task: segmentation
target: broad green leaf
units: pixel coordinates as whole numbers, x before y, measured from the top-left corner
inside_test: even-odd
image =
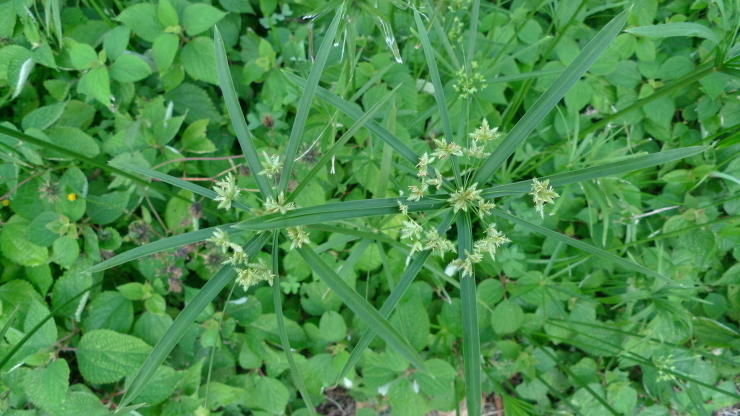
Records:
[[[98,295],[92,300],[87,309],[88,315],[82,322],[83,329],[87,332],[98,329],[107,329],[122,333],[127,334],[133,323],[134,313],[133,303],[119,292],[113,291],[104,291]]]
[[[231,267],[224,267],[219,271],[198,291],[196,296],[190,301],[178,316],[162,338],[161,338],[137,373],[121,402],[121,406],[126,406],[143,390],[146,384],[166,358],[196,318],[202,311],[234,277],[236,273]],[[250,239],[246,246],[245,251],[250,258],[254,257],[261,249],[269,236],[266,232]]]
[[[602,258],[622,267],[636,271],[661,280],[672,285],[680,285],[668,277],[647,268],[580,241],[566,236],[557,232],[550,230],[508,214],[494,208],[491,212],[495,215],[512,222],[532,231],[547,237],[550,237],[556,240],[584,251],[588,253]]]
[[[158,19],[157,9],[152,3],[139,3],[127,8],[117,16],[117,20],[121,22],[129,28],[136,34],[148,42],[154,42],[156,38],[165,28]]]
[[[57,328],[53,320],[48,320],[25,342],[28,346],[36,348],[50,348],[55,344],[58,334]],[[35,300],[30,303],[23,326],[24,332],[31,333],[34,327],[45,320],[49,314],[49,310],[45,305]]]
[[[78,259],[77,263],[56,280],[53,288],[51,300],[56,312],[57,316],[70,318],[74,317],[81,304],[83,307],[86,301],[86,297],[70,304],[68,302],[72,299],[79,297],[85,289],[93,284],[93,280],[91,274],[83,272],[92,263],[85,259]]]
[[[41,130],[45,130],[57,121],[62,115],[66,106],[67,102],[60,102],[46,106],[40,107],[31,112],[23,118],[22,123],[23,130],[26,131],[30,128],[35,128]]]
[[[176,10],[168,0],[159,0],[157,11],[157,16],[162,25],[166,27],[173,27],[179,25],[179,17]]]
[[[213,123],[220,123],[223,119],[219,111],[217,111],[208,93],[202,88],[190,83],[183,83],[165,94],[165,99],[173,101],[176,111],[182,114],[186,114],[186,122],[190,123],[205,118],[209,119]]]
[[[115,80],[121,82],[128,83],[140,81],[151,75],[152,71],[148,64],[146,62],[136,55],[124,54],[119,57],[110,68],[110,76]]]
[[[70,267],[77,259],[80,252],[80,248],[77,239],[68,236],[64,236],[53,242],[51,260],[55,263],[64,268]]]
[[[142,393],[133,401],[136,403],[145,403],[150,406],[156,405],[168,399],[175,390],[182,379],[185,373],[175,371],[173,368],[163,365],[158,368]],[[127,377],[126,384],[130,383],[132,377]]]
[[[424,362],[429,370],[429,374],[418,373],[415,378],[418,383],[421,390],[425,393],[432,396],[440,395],[448,393],[453,387],[456,375],[456,370],[447,362],[438,358],[434,358]]]
[[[215,61],[215,54],[214,45],[211,39],[207,37],[200,36],[192,40],[183,47],[181,54],[181,60],[188,75],[195,79],[218,85],[219,79],[216,72]]]
[[[179,39],[176,34],[168,33],[163,33],[157,37],[152,46],[152,54],[155,64],[160,72],[162,72],[170,68],[173,62],[179,47]]]
[[[22,266],[36,266],[45,263],[48,259],[48,249],[31,243],[26,237],[26,231],[30,224],[26,219],[16,215],[4,224],[0,238],[0,246],[4,257]]]
[[[90,64],[98,62],[98,56],[94,49],[89,45],[82,43],[77,43],[70,48],[69,49],[69,53],[71,62],[76,69],[81,70],[86,70],[93,67]]]
[[[338,313],[334,311],[327,311],[321,317],[319,326],[321,337],[328,342],[338,342],[345,338],[347,331],[347,326],[342,316]]]
[[[135,372],[144,362],[147,356],[153,349],[143,341],[135,337],[118,333],[107,329],[100,329],[84,333],[76,349],[76,354],[81,374],[87,382],[96,384],[109,383],[115,382],[126,376]]]
[[[103,44],[108,59],[115,62],[124,52],[128,46],[131,33],[130,29],[124,26],[118,26],[113,29],[105,36]]]
[[[529,134],[564,96],[606,49],[622,28],[629,14],[629,10],[626,10],[609,22],[589,43],[576,58],[541,96],[500,143],[491,156],[488,157],[477,171],[472,182],[482,184],[488,181],[497,170],[526,138]]]
[[[107,224],[113,222],[121,216],[126,208],[129,198],[129,194],[122,192],[113,192],[99,196],[89,195],[87,198],[87,214],[94,223],[99,224]]]
[[[38,368],[28,373],[25,378],[24,382],[26,395],[31,402],[36,406],[43,409],[54,412],[59,410],[66,397],[69,383],[70,369],[65,359],[60,358],[50,364],[45,368]]]
[[[330,267],[310,248],[303,247],[296,249],[308,264],[343,302],[385,340],[389,346],[422,371],[426,371],[423,363],[418,354],[413,348],[392,326],[387,320],[353,289],[338,276],[334,270]]]
[[[194,36],[211,28],[227,14],[210,5],[201,3],[194,3],[185,8],[183,15],[183,25],[188,36]]]
[[[207,119],[202,119],[190,124],[181,137],[184,152],[185,151],[196,153],[207,153],[214,152],[216,149],[215,145],[207,138],[206,131],[209,120]]]
[[[158,240],[117,255],[105,261],[90,268],[88,271],[92,273],[102,271],[139,258],[152,254],[186,245],[203,241],[213,236],[213,232],[218,228],[229,234],[238,233],[242,231],[232,228],[232,224],[226,224],[221,226],[208,228]]]
[[[218,28],[214,32],[214,36],[216,59],[216,67],[218,74],[219,85],[241,148],[247,161],[249,167],[257,183],[263,198],[274,195],[265,175],[258,175],[263,170],[260,160],[253,142],[253,138],[247,126],[230,73],[224,43]]]
[[[59,146],[88,157],[95,157],[101,152],[96,141],[90,136],[81,130],[73,127],[61,126],[48,129],[46,133],[53,143]],[[57,152],[47,150],[44,153],[45,158],[54,159],[69,159],[69,158]]]
[[[518,330],[524,322],[524,313],[522,309],[518,304],[511,300],[506,299],[498,304],[494,309],[491,315],[491,324],[495,332],[500,335],[505,335],[510,334]]]
[[[259,407],[274,414],[279,414],[283,413],[288,403],[289,397],[289,392],[283,383],[275,379],[268,377],[260,377],[255,386],[254,393],[258,399]]]
[[[710,28],[698,23],[690,22],[673,22],[669,23],[625,29],[625,32],[643,36],[663,38],[666,37],[689,36],[703,38],[709,40],[715,44],[719,44],[717,37]]]
[[[110,88],[110,81],[108,72],[106,68],[102,66],[90,70],[78,81],[78,92],[96,99],[108,108],[111,104],[110,97],[111,93]]]

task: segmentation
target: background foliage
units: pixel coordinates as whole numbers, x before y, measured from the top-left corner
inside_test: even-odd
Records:
[[[121,166],[148,168],[206,186],[232,171],[245,191],[240,203],[260,207],[257,178],[244,162],[219,85],[213,25],[222,37],[231,76],[257,150],[272,155],[284,152],[303,91],[290,74],[306,78],[340,1],[220,1],[216,2],[96,0],[78,2],[13,0],[0,3],[0,112],[5,134],[0,134],[1,228],[0,409],[8,415],[103,415],[113,409],[159,339],[226,258],[212,244],[180,244],[102,272],[86,273],[91,266],[140,245],[189,232],[202,231],[200,241],[212,234],[207,228],[253,218],[249,213],[221,210],[207,197],[121,170]],[[541,219],[528,196],[495,199],[500,210],[623,257],[682,283],[686,287],[669,286],[536,233],[519,223],[502,221],[498,225],[513,242],[477,265],[477,303],[486,412],[505,406],[506,414],[705,414],[740,401],[737,388],[740,306],[739,236],[740,118],[737,74],[712,64],[738,53],[734,37],[740,19],[736,2],[637,0],[621,34],[492,179],[502,184],[613,162],[638,154],[712,144],[708,151],[652,168],[559,187],[560,196]],[[429,373],[419,371],[376,336],[354,370],[334,384],[366,326],[286,242],[281,242],[279,289],[292,356],[311,399],[323,415],[341,409],[362,414],[420,415],[454,411],[464,400],[461,292],[444,259],[431,256],[388,320],[422,358]],[[506,133],[604,25],[630,5],[599,1],[516,1],[479,4],[476,56],[464,56],[471,25],[471,1],[436,2],[424,21],[436,56],[449,114],[455,131],[473,131],[483,118]],[[144,415],[308,414],[282,350],[272,290],[267,284],[248,289],[230,285],[198,315],[134,404],[147,403],[134,411]],[[442,136],[443,122],[435,106],[434,88],[412,10],[387,1],[350,3],[319,83],[369,114],[418,154],[431,151],[431,139]],[[365,127],[357,129],[316,177],[304,182],[311,169],[355,121],[322,100],[314,99],[287,188],[305,187],[294,201],[300,206],[397,196],[416,183],[415,170]],[[408,266],[408,246],[399,242],[400,214],[310,226],[312,250],[364,298],[379,309]],[[672,37],[660,37],[641,27],[665,23],[696,23]],[[460,70],[468,59],[478,63],[473,77]],[[7,128],[37,139],[19,141]],[[231,238],[245,244],[248,234],[235,232]]]

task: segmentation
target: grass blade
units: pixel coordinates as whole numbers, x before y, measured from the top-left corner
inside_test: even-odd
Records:
[[[383,105],[393,96],[401,85],[392,90],[367,112],[361,116],[321,158],[296,188],[288,197],[288,201],[293,201],[298,195],[333,157],[354,135],[360,128],[364,126]]]
[[[410,363],[422,371],[427,371],[422,359],[416,351],[386,319],[340,277],[310,248],[306,247],[296,249],[306,262],[320,277],[327,285],[349,308],[372,328],[384,339],[389,346],[393,348]]]
[[[713,31],[709,28],[700,24],[691,22],[672,22],[670,23],[630,28],[625,30],[625,32],[641,36],[662,38],[669,37],[680,37],[684,36],[705,38],[715,44],[720,44]]]
[[[540,178],[540,180],[549,180],[551,186],[560,186],[603,177],[621,174],[681,159],[706,151],[710,147],[698,146],[675,149],[652,154],[638,156],[621,161]],[[502,196],[531,191],[532,180],[528,180],[485,189],[482,193],[486,198]]]
[[[231,227],[237,223],[232,223],[216,227],[212,227],[158,240],[142,246],[138,247],[117,255],[90,268],[86,271],[93,273],[102,271],[136,259],[152,254],[186,245],[203,241],[212,236],[217,227],[229,234],[236,234],[244,231],[237,229]]]
[[[455,141],[449,116],[447,109],[447,105],[443,87],[436,62],[434,57],[434,53],[418,11],[414,8],[414,15],[418,32],[421,42],[434,88],[434,96],[440,115],[446,142],[451,143]],[[451,157],[456,182],[458,187],[462,187],[462,181],[459,164],[456,156]]]
[[[178,316],[167,331],[159,341],[135,376],[124,396],[119,406],[123,407],[127,405],[140,393],[186,331],[189,326],[201,312],[235,276],[235,271],[229,265],[220,269],[199,291]],[[251,238],[245,246],[245,250],[251,259],[262,249],[270,234],[263,233]]]
[[[590,245],[578,240],[571,238],[559,233],[518,218],[494,208],[491,212],[495,215],[515,223],[544,236],[550,237],[571,246],[582,250],[588,253],[602,258],[615,264],[664,281],[672,285],[683,286],[668,277],[642,266]]]
[[[237,224],[236,228],[255,231],[279,229],[301,225],[306,225],[372,216],[395,214],[399,213],[398,201],[408,205],[408,212],[416,212],[434,210],[443,208],[449,204],[446,200],[449,196],[445,194],[437,194],[433,197],[426,197],[421,201],[406,201],[405,197],[377,199],[331,203],[310,207],[300,208],[290,211],[284,215],[277,213],[254,217]]]
[[[243,153],[247,161],[249,167],[254,176],[263,198],[273,195],[273,192],[265,176],[259,174],[263,169],[253,142],[252,136],[248,129],[244,116],[242,112],[229,70],[224,43],[220,33],[216,26],[214,29],[214,36],[216,63],[216,68],[219,80],[219,84],[235,131]]]
[[[478,324],[475,277],[466,275],[460,278],[460,285],[462,312],[463,338],[463,354],[466,391],[466,400],[469,414],[481,414],[482,383],[480,342]],[[472,228],[469,213],[458,216],[457,226],[458,232],[458,252],[460,259],[465,259],[468,252],[472,252]]]
[[[369,120],[364,126],[369,130],[375,134],[382,140],[387,143],[403,157],[414,165],[418,163],[419,156],[410,148],[386,129],[373,120]],[[363,113],[356,104],[351,103],[323,88],[317,87],[315,95],[324,100],[354,120],[359,120],[363,115]],[[285,72],[286,77],[297,84],[301,88],[305,88],[307,81],[293,74]]]
[[[339,24],[344,13],[344,7],[343,5],[338,8],[334,18],[322,41],[307,80],[305,88],[298,105],[296,114],[290,136],[285,153],[285,159],[278,189],[280,193],[285,191],[291,178],[292,169],[297,151],[305,126],[308,115],[319,81],[321,75],[323,71],[330,51],[334,41]]]
[[[537,125],[554,107],[606,49],[621,30],[631,10],[626,10],[609,22],[562,73],[532,107],[512,129],[490,156],[483,163],[474,177],[473,182],[482,184],[489,180],[496,171],[526,138]]]
[[[183,180],[161,172],[128,163],[109,163],[109,165],[118,167],[136,172],[141,174],[178,187],[184,189],[213,200],[216,198],[217,194],[213,191],[188,181]],[[237,201],[233,201],[231,206],[247,211],[251,211],[251,207],[243,203]]]
[[[279,278],[276,277],[272,287],[274,306],[280,340],[295,383],[302,397],[310,415],[315,415],[315,408],[311,401],[309,394],[301,377],[294,359],[292,355],[290,344],[284,322],[281,300],[281,293]],[[272,264],[273,274],[279,277],[279,271],[278,234],[273,232],[272,251]]]
[[[423,266],[431,253],[431,249],[420,252],[404,273],[399,282],[394,288],[388,298],[379,311],[380,315],[384,318],[388,318],[414,280],[416,276]],[[337,379],[336,384],[345,377],[350,370],[354,367],[366,349],[375,337],[376,333],[372,328],[368,328],[363,334],[360,340],[353,350],[349,358]],[[444,235],[445,232],[454,218],[454,214],[450,211],[446,218],[441,223],[437,230],[440,235]]]

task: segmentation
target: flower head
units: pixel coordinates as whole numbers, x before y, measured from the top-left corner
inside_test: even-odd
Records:
[[[502,135],[498,131],[498,127],[490,129],[489,125],[486,119],[483,119],[481,126],[476,130],[468,135],[472,138],[474,142],[480,142],[485,143],[492,140],[498,139]]]
[[[263,170],[258,175],[264,175],[271,179],[278,174],[283,165],[283,161],[280,161],[280,156],[278,155],[271,157],[265,152],[262,153],[265,159],[263,166]]]
[[[221,248],[224,253],[229,249],[230,243],[229,235],[220,228],[215,228],[214,232],[212,237],[205,240],[211,242]]]
[[[544,180],[543,182],[539,182],[537,179],[533,179],[532,186],[532,191],[529,195],[533,195],[533,199],[536,207],[536,210],[540,213],[542,218],[544,218],[544,205],[553,202],[555,198],[559,197],[559,194],[556,193],[552,187],[548,187],[549,183],[549,180]]]
[[[477,182],[466,189],[462,188],[459,189],[453,193],[451,195],[448,201],[453,207],[455,213],[462,209],[463,211],[467,211],[468,205],[473,204],[483,199],[480,195],[481,190],[477,190]]]
[[[428,174],[428,165],[436,160],[433,156],[430,158],[426,151],[420,159],[419,157],[419,162],[416,166],[418,169],[417,177],[426,177]]]
[[[402,235],[401,236],[402,239],[421,240],[421,234],[423,231],[423,227],[414,220],[411,219],[407,221],[403,221],[404,226],[401,231]]]
[[[297,208],[294,202],[286,203],[283,191],[278,196],[277,200],[271,197],[267,197],[264,203],[265,213],[269,214],[279,212],[284,215],[290,210]]]
[[[400,212],[405,215],[408,215],[408,206],[403,204],[399,199],[398,203]]]
[[[309,233],[305,231],[305,226],[297,226],[295,227],[288,227],[287,232],[288,236],[291,241],[291,250],[296,248],[301,248],[305,244],[310,244]]]
[[[454,244],[449,240],[443,237],[438,234],[437,230],[432,229],[424,234],[427,240],[426,244],[424,248],[428,250],[438,250],[440,256],[443,256],[445,252],[451,251],[456,252]]]
[[[418,201],[422,198],[424,194],[428,189],[428,185],[424,183],[423,182],[421,186],[419,186],[413,185],[408,187],[410,188],[411,194],[407,199],[407,201]]]
[[[239,188],[236,185],[236,179],[230,172],[224,181],[216,182],[214,189],[217,194],[215,200],[219,202],[218,209],[230,209],[233,201],[235,199],[239,196],[240,192]]]
[[[444,160],[449,156],[455,155],[456,156],[462,156],[463,154],[461,146],[454,142],[450,142],[448,143],[442,140],[434,139],[434,142],[436,146],[436,149],[433,153],[433,157],[434,156],[440,160]]]

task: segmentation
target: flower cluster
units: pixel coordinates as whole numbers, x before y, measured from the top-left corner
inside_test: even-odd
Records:
[[[248,256],[241,245],[231,242],[228,234],[219,228],[216,228],[212,237],[206,240],[221,248],[223,253],[230,253],[229,257],[222,264],[227,265],[231,265],[237,273],[237,282],[246,290],[250,287],[262,281],[267,281],[271,286],[274,278],[270,266],[261,259],[256,263],[250,263]]]
[[[457,259],[450,263],[450,266],[453,266],[462,271],[462,276],[473,276],[474,264],[481,262],[483,258],[484,253],[488,253],[494,261],[497,250],[502,244],[512,242],[503,233],[497,230],[495,224],[490,224],[486,231],[486,237],[473,243],[473,253],[465,251],[465,259]]]
[[[471,62],[473,71],[468,74],[465,67],[461,67],[456,74],[457,82],[454,86],[455,90],[460,93],[461,98],[466,98],[479,91],[478,85],[484,82],[484,76],[478,72],[474,71],[477,67],[477,62]]]
[[[556,198],[559,196],[552,187],[548,187],[549,183],[549,180],[545,180],[541,182],[536,179],[533,179],[532,186],[532,192],[528,194],[533,196],[533,198],[537,212],[540,213],[542,218],[544,218],[544,205],[553,202],[555,197]]]
[[[437,250],[441,258],[447,251],[456,252],[454,245],[451,241],[438,234],[437,230],[433,229],[427,231],[412,218],[407,221],[403,221],[404,226],[401,231],[401,238],[411,240],[411,255],[422,250]]]
[[[263,170],[258,174],[266,176],[271,179],[275,176],[279,174],[280,170],[282,169],[283,163],[280,159],[280,156],[278,155],[271,157],[265,152],[262,153],[265,159],[265,163],[263,165]]]
[[[236,184],[236,179],[230,172],[224,181],[216,182],[214,189],[217,194],[215,200],[219,202],[218,209],[230,209],[232,203],[240,194],[240,190]]]
[[[291,242],[291,250],[297,248],[301,248],[305,244],[310,244],[309,233],[305,231],[305,226],[287,227],[287,234]]]

